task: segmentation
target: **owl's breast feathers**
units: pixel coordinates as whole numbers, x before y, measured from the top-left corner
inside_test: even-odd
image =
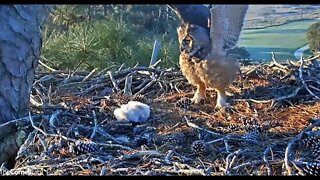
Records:
[[[214,88],[220,90],[224,90],[231,84],[232,84],[236,77],[237,72],[239,72],[239,63],[233,58],[229,56],[221,56],[218,55],[214,56],[210,56],[206,58],[206,60],[200,62],[195,64],[196,66],[196,73],[205,84],[209,87]]]
[[[189,54],[184,51],[180,53],[179,61],[180,67],[183,75],[185,76],[189,83],[195,86],[199,85],[197,84],[202,84],[202,82],[200,78],[197,74],[196,69],[196,64],[200,62],[201,61],[200,59],[195,57],[191,57]]]
[[[224,90],[235,80],[237,72],[239,71],[239,63],[234,58],[227,56],[219,56],[221,55],[209,56],[202,60],[198,58],[194,57],[190,58],[187,54],[181,52],[180,59],[180,64],[182,72],[186,77],[189,82],[194,85],[200,84],[198,82],[203,82],[208,87],[220,90]]]

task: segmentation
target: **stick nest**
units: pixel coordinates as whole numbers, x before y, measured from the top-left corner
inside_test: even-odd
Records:
[[[294,62],[277,63],[274,58],[271,63],[251,64],[243,65],[236,81],[227,91],[232,95],[229,99],[231,106],[224,109],[215,110],[216,92],[209,89],[206,99],[199,105],[191,104],[189,98],[193,96],[196,87],[190,86],[178,70],[152,67],[135,67],[113,71],[76,72],[70,73],[59,71],[49,73],[37,72],[32,92],[32,113],[28,118],[32,123],[31,132],[17,154],[14,170],[24,170],[29,169],[42,171],[49,175],[308,175],[318,173],[308,169],[319,166],[319,147],[318,118],[320,111],[320,69],[317,61],[313,59]],[[147,123],[137,124],[116,120],[113,114],[114,109],[131,100],[140,101],[151,106],[151,117]]]

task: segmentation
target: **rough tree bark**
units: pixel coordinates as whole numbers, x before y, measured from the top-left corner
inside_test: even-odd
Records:
[[[10,121],[19,118],[28,116],[29,106],[29,101],[32,84],[34,80],[35,69],[37,65],[42,43],[41,32],[41,26],[48,14],[50,9],[54,6],[40,5],[0,5],[0,88],[0,124],[4,125],[0,127],[0,163],[8,161],[17,151],[23,140],[27,134],[24,132],[20,132],[17,125],[9,122]]]

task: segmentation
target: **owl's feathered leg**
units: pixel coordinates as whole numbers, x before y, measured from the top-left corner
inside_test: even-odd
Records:
[[[206,97],[206,87],[204,83],[201,83],[197,85],[197,89],[192,99],[191,100],[192,102],[196,104],[200,103],[201,100],[205,97]]]
[[[215,108],[220,108],[225,106],[228,105],[226,101],[227,99],[226,93],[225,90],[216,90],[217,92],[217,102]]]

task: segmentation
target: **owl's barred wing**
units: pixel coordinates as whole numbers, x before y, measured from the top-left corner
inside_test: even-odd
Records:
[[[245,15],[249,5],[215,5],[210,9],[211,15],[211,19],[212,19],[211,23],[210,34],[212,45],[211,54],[225,54],[227,50],[231,49],[235,47],[239,39],[240,34],[242,29]]]
[[[208,21],[210,18],[210,10],[207,6],[199,4],[168,4],[169,7],[174,10],[174,11],[179,18],[183,23],[187,23],[194,24],[200,26],[209,31]]]

